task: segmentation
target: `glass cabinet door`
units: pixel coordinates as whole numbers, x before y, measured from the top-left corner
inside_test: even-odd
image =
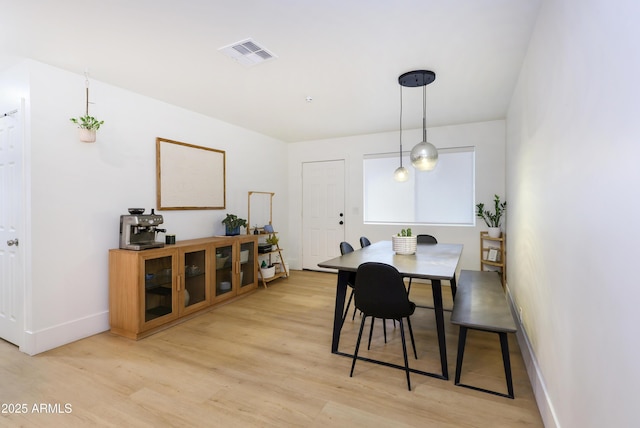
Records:
[[[207,256],[208,250],[205,248],[183,253],[182,259],[184,268],[182,278],[182,285],[181,289],[182,297],[178,296],[182,301],[178,303],[183,308],[196,310],[199,307],[208,304]]]
[[[239,258],[240,264],[240,288],[251,286],[255,285],[256,265],[255,245],[254,241],[240,243],[240,254]]]
[[[234,280],[233,279],[234,274],[233,265],[233,245],[231,244],[220,246],[215,248],[215,298],[220,298],[224,296],[229,296],[230,298],[232,294]]]
[[[173,313],[173,286],[172,255],[162,257],[144,260],[144,277],[145,281],[144,302],[144,322],[149,322],[153,320]]]

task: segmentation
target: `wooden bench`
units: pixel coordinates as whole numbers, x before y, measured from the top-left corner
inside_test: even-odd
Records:
[[[502,287],[500,276],[495,272],[462,270],[458,282],[458,286],[450,322],[460,326],[455,379],[455,385],[514,399],[507,333],[513,333],[517,331],[516,323],[511,312]],[[497,333],[499,334],[508,393],[506,394],[460,383],[460,378],[467,332],[468,329]]]

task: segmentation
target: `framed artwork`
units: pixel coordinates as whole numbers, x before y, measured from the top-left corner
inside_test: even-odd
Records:
[[[226,209],[226,190],[225,151],[209,148],[161,138],[157,137],[156,142],[156,165],[157,175],[156,179],[157,201],[158,210],[189,210],[212,209]]]
[[[493,262],[497,262],[498,260],[498,249],[494,248],[490,248],[488,251],[487,260]]]

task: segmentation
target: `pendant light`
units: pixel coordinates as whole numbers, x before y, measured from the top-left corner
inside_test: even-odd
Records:
[[[413,166],[417,169],[423,171],[428,171],[432,170],[436,167],[438,160],[438,152],[435,146],[427,141],[426,124],[426,86],[435,80],[435,73],[427,70],[417,70],[402,74],[399,78],[400,85],[408,87],[423,87],[423,140],[411,150],[410,158]]]
[[[402,86],[400,86],[400,124],[399,131],[400,149],[399,153],[400,159],[400,167],[397,168],[394,173],[394,179],[399,182],[404,182],[408,180],[409,176],[409,172],[407,168],[403,167],[402,162],[402,155],[403,157],[402,148]]]

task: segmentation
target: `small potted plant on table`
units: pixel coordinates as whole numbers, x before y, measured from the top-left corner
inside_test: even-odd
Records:
[[[399,255],[408,255],[415,254],[417,247],[417,236],[412,236],[411,227],[406,229],[402,229],[396,236],[392,236],[392,242],[393,250]]]

